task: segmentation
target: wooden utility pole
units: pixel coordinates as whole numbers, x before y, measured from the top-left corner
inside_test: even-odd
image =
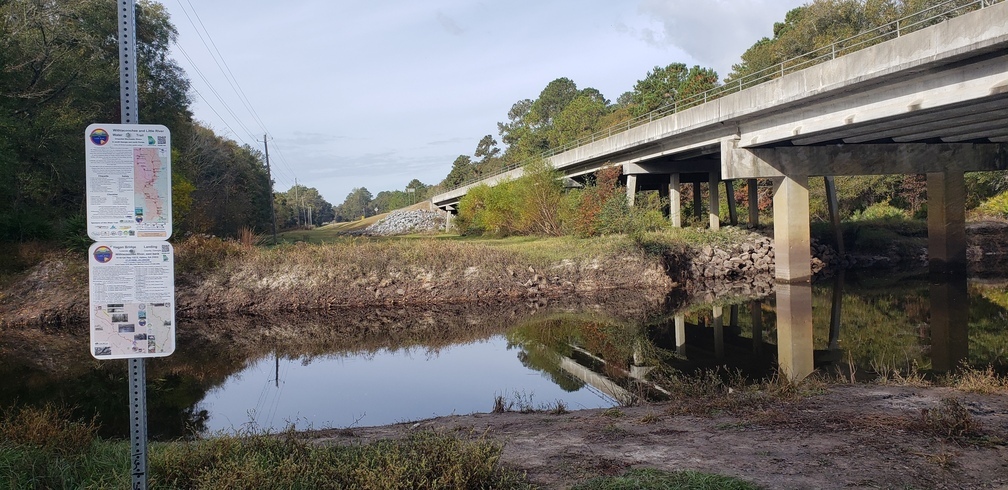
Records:
[[[270,191],[269,192],[270,204],[271,208],[273,244],[277,245],[276,219],[275,210],[275,202],[272,177],[269,157],[268,148],[267,135],[264,133],[263,142],[264,142],[265,158],[268,174]]]

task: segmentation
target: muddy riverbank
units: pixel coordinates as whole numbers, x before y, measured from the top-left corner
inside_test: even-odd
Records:
[[[366,241],[321,245],[300,244],[269,249],[247,247],[215,239],[191,239],[176,246],[176,315],[181,320],[198,320],[234,315],[280,315],[296,313],[322,313],[341,309],[419,307],[458,305],[545,304],[604,301],[614,304],[625,303],[628,310],[659,307],[671,298],[714,298],[726,295],[763,296],[773,291],[773,243],[765,234],[735,231],[725,241],[701,245],[668,244],[663,237],[623,241],[587,252],[574,245],[572,258],[537,250],[530,254],[482,244],[442,240]],[[57,330],[87,322],[87,257],[80,252],[52,255],[10,281],[0,290],[0,329],[22,327]],[[926,263],[925,244],[850,252],[842,258],[831,245],[813,241],[812,271],[821,272],[843,267],[919,267]],[[969,257],[976,272],[993,271],[1008,255],[1008,224],[980,223],[969,226]]]

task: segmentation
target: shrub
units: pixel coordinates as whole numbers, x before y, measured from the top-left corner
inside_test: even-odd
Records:
[[[976,209],[977,214],[984,217],[997,218],[1008,218],[1008,191],[1005,191],[990,198],[980,204]]]
[[[908,218],[907,213],[903,210],[893,206],[888,202],[878,202],[870,205],[862,211],[856,211],[851,217],[851,221],[887,220],[900,220]]]

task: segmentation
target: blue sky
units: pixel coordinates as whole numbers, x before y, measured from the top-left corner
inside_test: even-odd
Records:
[[[222,135],[261,148],[263,132],[268,132],[277,191],[285,191],[296,182],[316,188],[335,206],[355,187],[365,187],[373,193],[404,188],[413,177],[431,185],[443,179],[457,155],[472,154],[481,136],[491,134],[499,140],[496,123],[505,120],[508,109],[521,98],[535,99],[548,82],[560,77],[571,78],[580,88],[595,87],[613,101],[655,66],[678,62],[714,67],[723,78],[745,49],[771,32],[773,23],[804,2],[797,0],[519,0],[503,2],[452,0],[376,0],[365,2],[309,0],[287,2],[162,0],[180,34],[173,55],[192,80],[195,117]]]

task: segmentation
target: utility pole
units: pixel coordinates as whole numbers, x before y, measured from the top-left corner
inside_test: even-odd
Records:
[[[295,206],[297,210],[297,227],[301,227],[301,209],[300,202],[298,199],[298,186],[297,179],[295,176],[295,188],[294,186],[295,194]]]
[[[265,153],[265,159],[267,168],[270,187],[269,195],[271,208],[272,224],[273,244],[277,245],[276,219],[275,210],[275,202],[272,177],[268,149],[267,136],[265,133],[263,138]]]

